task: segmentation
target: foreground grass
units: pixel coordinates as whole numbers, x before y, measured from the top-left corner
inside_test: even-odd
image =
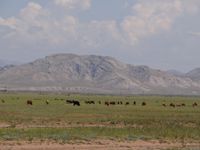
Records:
[[[178,141],[187,140],[191,140],[197,141],[200,139],[199,130],[195,130],[190,128],[173,128],[161,129],[156,127],[154,128],[143,128],[139,129],[129,128],[117,128],[97,127],[86,127],[82,128],[40,128],[18,129],[13,128],[9,129],[0,129],[0,140],[50,140],[61,141],[65,142],[69,140],[82,140],[103,139],[108,139],[129,140],[150,140],[154,139],[159,140],[180,140]]]
[[[141,139],[146,140],[150,139],[185,140],[200,140],[200,110],[199,106],[195,108],[192,107],[192,103],[196,102],[200,104],[200,97],[183,97],[149,96],[113,96],[91,95],[75,95],[53,94],[21,93],[0,93],[0,99],[4,99],[6,103],[0,103],[0,123],[8,124],[9,128],[0,128],[0,140],[32,140],[39,139],[43,140],[47,139],[52,140],[59,140],[64,141],[76,139],[93,139],[97,138],[110,139],[134,140]],[[131,103],[127,106],[123,105],[108,106],[103,105],[105,101],[121,101]],[[78,99],[81,103],[81,107],[74,107],[65,103],[65,99]],[[172,102],[178,104],[184,103],[187,107],[172,108],[168,106],[163,108],[162,103],[168,105]],[[97,103],[94,105],[87,105],[83,102],[86,100],[93,100]],[[26,106],[26,100],[29,99],[33,101],[33,106]],[[147,106],[140,106],[143,101],[147,102]],[[50,104],[46,105],[44,100],[49,100]],[[136,101],[137,105],[133,106],[133,101]],[[97,104],[98,100],[102,102],[102,104]],[[44,128],[36,128],[41,126]]]

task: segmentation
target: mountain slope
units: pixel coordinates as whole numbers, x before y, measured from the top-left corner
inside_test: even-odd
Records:
[[[190,78],[194,81],[200,81],[200,68],[195,68],[197,69],[194,69],[189,72],[184,76],[186,76]]]
[[[6,87],[12,90],[33,90],[40,91],[38,90],[49,91],[63,91],[78,92],[101,93],[114,93],[118,94],[122,93],[129,94],[141,94],[145,93],[150,94],[194,94],[200,92],[200,85],[194,82],[190,78],[184,77],[178,77],[166,72],[159,70],[152,69],[146,66],[136,66],[128,64],[125,64],[111,57],[104,56],[86,55],[81,56],[73,54],[58,54],[54,55],[48,56],[42,59],[39,59],[33,62],[26,64],[9,68],[0,72],[0,87]]]

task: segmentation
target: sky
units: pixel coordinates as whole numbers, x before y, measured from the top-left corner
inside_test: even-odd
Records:
[[[53,54],[60,53],[91,54],[109,56],[115,57],[125,63],[137,65],[147,65],[153,68],[165,70],[175,69],[184,72],[200,67],[200,0],[0,0],[0,59],[22,62],[27,62]]]

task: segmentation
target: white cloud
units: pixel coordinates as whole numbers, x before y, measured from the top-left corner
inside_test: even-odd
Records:
[[[0,17],[0,26],[6,26],[12,29],[15,29],[15,26],[17,22],[17,20],[13,17],[6,19]]]
[[[188,32],[188,34],[196,37],[200,37],[200,32]]]
[[[91,4],[91,0],[54,0],[55,4],[59,6],[63,7],[70,10],[75,9],[81,9],[85,10],[90,8]]]
[[[120,22],[113,20],[104,20],[100,21],[96,20],[92,20],[87,22],[82,22],[77,18],[66,13],[64,17],[58,17],[54,14],[51,14],[51,10],[47,8],[44,8],[39,4],[31,2],[24,8],[20,12],[17,17],[5,18],[0,18],[0,26],[6,26],[12,30],[0,36],[6,38],[15,45],[21,46],[21,43],[36,46],[39,42],[50,47],[55,46],[70,48],[76,47],[77,48],[93,49],[94,48],[99,49],[118,45],[119,46],[133,46],[144,38],[163,32],[170,31],[176,18],[187,13],[193,14],[197,12],[200,5],[200,1],[198,0],[159,0],[138,0],[132,7],[131,14],[127,16]],[[55,4],[63,7],[69,10],[83,10],[88,9],[91,5],[91,0],[54,0]]]
[[[190,5],[189,6],[188,1],[184,0],[164,0],[166,1],[160,0],[152,0],[146,1],[148,0],[138,0],[138,4],[137,2],[132,8],[133,12],[133,15],[125,17],[125,18],[121,24],[122,30],[124,31],[124,35],[133,45],[143,38],[159,33],[165,31],[169,31],[177,17],[178,17],[184,13],[189,11],[190,12],[193,10],[197,11],[197,10],[194,6],[196,1],[192,0],[190,1]]]

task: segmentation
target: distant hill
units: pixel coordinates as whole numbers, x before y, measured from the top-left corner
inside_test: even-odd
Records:
[[[181,94],[194,95],[198,94],[200,91],[200,83],[195,81],[189,76],[177,76],[165,71],[153,69],[146,66],[137,66],[123,63],[111,57],[105,56],[88,55],[62,54],[56,54],[40,59],[36,60],[33,62],[17,66],[13,66],[9,68],[0,71],[0,87],[6,87],[10,90],[50,91],[60,91],[77,92],[88,93],[121,94],[163,94],[168,95],[172,94],[179,95]]]
[[[194,69],[189,72],[184,76],[186,76],[190,78],[194,81],[200,81],[200,68],[195,68],[197,69]]]
[[[1,59],[0,60],[0,68],[5,67],[3,66],[16,65],[23,64],[21,63],[16,61],[12,61]]]
[[[167,72],[173,75],[178,76],[184,76],[186,75],[182,72],[175,70],[168,70]]]

